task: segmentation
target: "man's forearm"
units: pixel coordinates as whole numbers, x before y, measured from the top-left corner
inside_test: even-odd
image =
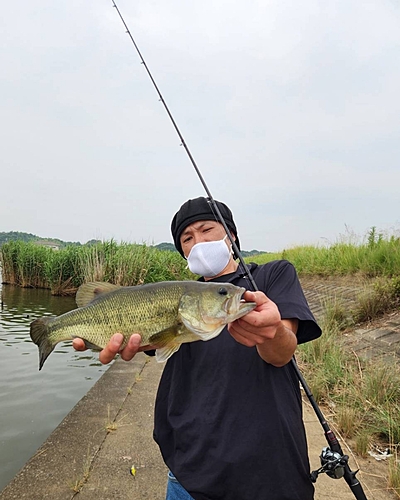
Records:
[[[291,359],[297,347],[297,338],[295,333],[282,322],[277,329],[275,336],[271,339],[267,339],[264,343],[257,346],[258,353],[263,360],[277,367],[285,366]]]

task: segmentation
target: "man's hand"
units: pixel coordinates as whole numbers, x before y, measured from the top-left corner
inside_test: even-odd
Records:
[[[122,359],[126,361],[130,361],[140,349],[141,337],[139,334],[132,334],[125,348],[121,350],[121,348],[123,341],[123,335],[120,333],[116,333],[111,338],[107,345],[99,354],[99,359],[102,364],[107,364],[111,362],[119,352]],[[73,339],[73,348],[78,351],[83,351],[87,349],[83,340],[79,338]]]
[[[246,301],[251,301],[257,303],[256,308],[241,318],[229,324],[228,329],[233,338],[240,343],[248,347],[252,347],[256,346],[260,356],[267,362],[277,366],[282,366],[289,362],[294,353],[297,346],[297,340],[296,335],[298,324],[298,319],[288,319],[282,320],[277,305],[272,301],[262,292],[258,291],[256,292],[246,291],[243,297]]]

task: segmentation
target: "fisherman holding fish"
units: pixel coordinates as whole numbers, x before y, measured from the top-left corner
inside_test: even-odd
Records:
[[[189,270],[201,276],[199,282],[226,283],[246,288],[243,298],[247,302],[253,302],[250,312],[228,324],[219,335],[206,342],[186,342],[169,358],[164,368],[156,399],[154,436],[169,470],[166,500],[313,500],[314,488],[311,481],[306,439],[302,416],[302,403],[298,378],[290,362],[298,344],[310,341],[320,336],[321,332],[309,308],[294,268],[289,262],[282,260],[261,265],[249,264],[250,271],[260,291],[249,291],[248,277],[236,260],[224,228],[215,215],[208,199],[201,197],[184,202],[172,220],[171,229],[176,248],[188,262]],[[116,333],[99,355],[101,363],[108,363],[118,354],[127,362],[140,350],[146,349],[139,334],[133,332],[123,350],[124,335]],[[216,201],[218,208],[239,250],[238,234],[231,210],[224,203]],[[76,350],[86,349],[84,341],[78,338],[72,342]]]

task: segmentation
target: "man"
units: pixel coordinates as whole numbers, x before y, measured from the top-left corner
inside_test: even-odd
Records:
[[[255,310],[230,324],[215,338],[209,341],[184,344],[168,361],[164,369],[156,399],[154,437],[170,470],[166,500],[313,500],[314,489],[309,476],[309,466],[299,383],[290,362],[298,344],[317,338],[321,332],[310,311],[293,267],[288,261],[275,261],[264,265],[250,264],[250,271],[260,291],[246,291],[243,299],[257,303]],[[199,197],[183,204],[172,220],[171,229],[176,248],[188,262],[188,267],[205,281],[228,282],[251,289],[247,275],[235,259],[223,225],[216,219],[209,200]],[[122,334],[116,334],[99,356],[103,363],[110,362],[119,351],[122,359],[129,360],[139,351],[140,335],[132,335],[127,346],[121,351]],[[231,211],[224,203],[216,202],[236,244],[240,248],[237,230]],[[78,338],[74,343],[76,349],[83,349]]]

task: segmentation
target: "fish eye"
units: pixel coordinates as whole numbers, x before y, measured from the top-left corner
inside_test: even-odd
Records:
[[[227,295],[228,293],[227,289],[225,287],[221,287],[218,291],[219,294],[222,295]]]

